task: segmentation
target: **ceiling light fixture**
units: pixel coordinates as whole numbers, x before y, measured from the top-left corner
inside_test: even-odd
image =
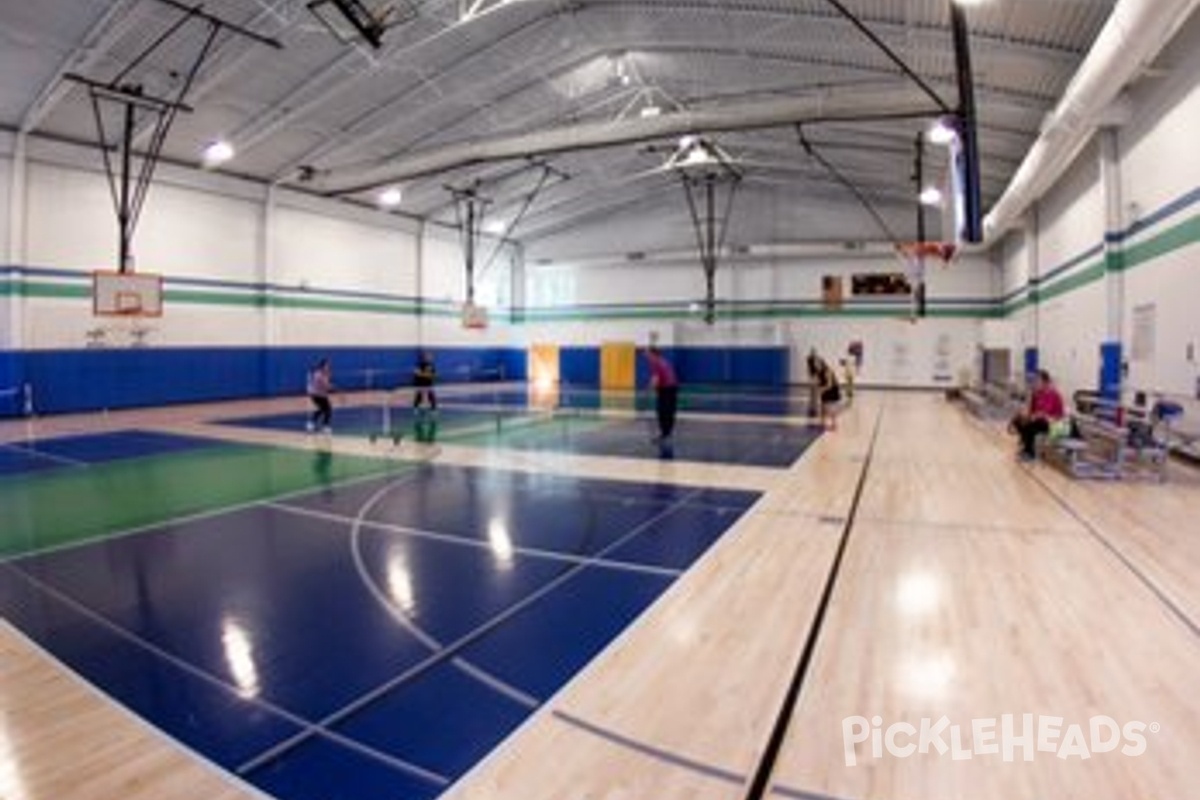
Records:
[[[924,189],[919,196],[920,201],[923,205],[930,206],[937,206],[941,204],[943,199],[943,193],[937,186],[931,186]]]
[[[235,156],[235,151],[232,145],[227,141],[222,139],[218,139],[208,144],[204,149],[202,153],[202,158],[204,166],[211,168],[230,160]]]
[[[931,143],[939,145],[947,145],[958,138],[958,132],[953,120],[943,117],[938,120],[928,131],[928,138]]]
[[[380,193],[377,199],[378,204],[384,208],[395,208],[399,206],[403,197],[402,190],[397,187],[390,187]]]

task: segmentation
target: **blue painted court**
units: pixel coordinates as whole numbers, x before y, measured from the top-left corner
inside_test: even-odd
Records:
[[[470,443],[505,448],[648,459],[673,459],[703,463],[783,467],[793,464],[822,432],[817,426],[760,420],[740,422],[736,425],[685,416],[679,420],[673,442],[665,448],[654,441],[657,430],[653,414],[601,416],[599,393],[565,394],[563,404],[549,410],[538,407],[523,390],[500,391],[443,396],[437,415],[414,412],[409,406],[393,406],[385,413],[382,407],[362,404],[340,407],[335,411],[333,430],[336,435],[368,437],[398,433],[404,438]],[[308,415],[304,410],[221,420],[222,424],[291,432],[304,431]],[[794,402],[777,397],[767,397],[769,403]],[[611,395],[604,395],[605,409],[613,400]],[[719,405],[721,397],[705,398]]]
[[[712,387],[687,385],[680,392],[679,407],[681,412],[777,417],[784,416],[805,417],[809,415],[807,395],[798,395],[788,387],[752,386],[739,386],[732,393],[728,387]],[[555,390],[556,404],[563,408],[586,409],[624,409],[648,412],[654,409],[654,397],[650,392],[616,393],[589,388],[564,387]],[[510,406],[521,407],[536,403],[536,391],[532,389],[506,387],[444,395],[443,404],[455,406]]]
[[[31,454],[29,469],[0,476],[0,501],[28,512],[5,533],[7,558],[0,565],[0,612],[73,670],[165,732],[283,800],[432,798],[472,766],[578,672],[720,538],[756,499],[755,493],[663,486],[358,458],[327,452],[261,447],[137,430],[6,447],[0,453]],[[126,495],[125,476],[132,470],[158,483]],[[99,510],[122,505],[142,508],[130,516]],[[56,470],[35,462],[39,452],[52,453]],[[109,503],[95,506],[88,495],[104,493]]]

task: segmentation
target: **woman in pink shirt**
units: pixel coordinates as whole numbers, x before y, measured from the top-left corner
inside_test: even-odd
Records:
[[[679,385],[676,373],[672,365],[661,353],[656,345],[651,345],[646,352],[651,372],[651,386],[656,392],[656,409],[660,435],[657,441],[668,442],[672,436],[677,410]]]
[[[1035,456],[1034,446],[1037,435],[1049,432],[1051,423],[1061,420],[1065,414],[1062,396],[1054,385],[1048,372],[1044,370],[1039,370],[1030,398],[1028,412],[1014,419],[1013,426],[1020,437],[1022,448],[1019,455],[1024,460],[1033,460]]]

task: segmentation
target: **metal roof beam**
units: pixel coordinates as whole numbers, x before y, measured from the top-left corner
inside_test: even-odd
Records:
[[[18,132],[27,133],[35,129],[72,90],[73,84],[64,81],[64,77],[70,72],[88,72],[118,40],[129,32],[137,21],[137,15],[132,12],[138,0],[118,0],[111,4],[98,21],[90,27],[79,43],[60,64],[51,79],[45,83],[23,115]]]

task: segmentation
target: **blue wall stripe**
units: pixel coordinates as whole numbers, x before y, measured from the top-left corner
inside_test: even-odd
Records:
[[[1132,237],[1154,226],[1172,216],[1186,210],[1195,205],[1200,204],[1200,186],[1173,200],[1130,225],[1128,229],[1117,234],[1121,240]]]
[[[1040,277],[1030,280],[1023,286],[1001,297],[997,302],[1002,307],[1007,305],[1019,297],[1093,258],[1103,255],[1105,243],[1119,244],[1163,222],[1172,217],[1200,204],[1200,187],[1197,187],[1172,200],[1133,223],[1124,230],[1105,233],[1102,242],[1091,247],[1061,264]]]

